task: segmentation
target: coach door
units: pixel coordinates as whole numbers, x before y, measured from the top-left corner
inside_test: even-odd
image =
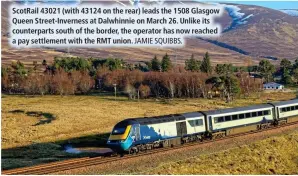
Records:
[[[139,141],[141,139],[140,132],[140,125],[138,124],[134,124],[136,125],[133,125],[131,133],[131,135],[134,140],[135,141]]]
[[[272,108],[272,111],[273,115],[272,113],[273,119],[277,120],[278,119],[277,114],[277,112],[275,108]]]
[[[276,111],[276,118],[277,120],[280,119],[280,108],[279,107],[275,107]]]
[[[135,129],[136,133],[135,131],[136,137],[136,141],[141,140],[140,131],[140,125],[138,125],[140,124],[136,125],[136,131]]]
[[[187,134],[186,122],[185,121],[183,122],[178,122],[176,123],[177,131],[177,136],[183,136]]]

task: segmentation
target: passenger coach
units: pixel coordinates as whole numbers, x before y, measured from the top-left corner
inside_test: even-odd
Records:
[[[298,121],[298,99],[294,99],[294,100],[278,102],[276,103],[270,103],[273,107],[274,105],[274,114],[276,114],[276,119],[278,124],[290,123],[296,121]]]
[[[274,120],[272,110],[272,105],[266,104],[261,104],[263,105],[258,105],[243,107],[232,108],[226,109],[215,110],[203,112],[206,115],[208,124],[207,129],[211,133],[214,138],[222,137],[228,135],[255,130],[262,128],[267,128],[272,124]]]

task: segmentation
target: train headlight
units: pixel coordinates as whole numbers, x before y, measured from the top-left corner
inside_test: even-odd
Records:
[[[110,143],[110,140],[108,140],[107,143]]]
[[[120,140],[121,143],[124,143],[126,141],[124,140]]]

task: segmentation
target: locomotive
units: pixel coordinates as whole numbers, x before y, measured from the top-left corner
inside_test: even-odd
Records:
[[[298,99],[293,100],[249,106],[206,111],[191,112],[187,113],[166,115],[147,118],[134,118],[126,119],[116,124],[111,133],[107,143],[110,148],[119,153],[139,153],[137,152],[163,147],[171,147],[189,142],[221,138],[230,135],[269,128],[269,127],[298,121]]]

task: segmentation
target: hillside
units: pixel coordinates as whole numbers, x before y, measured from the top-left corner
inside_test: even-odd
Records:
[[[273,60],[283,58],[287,58],[293,60],[298,56],[298,52],[294,49],[298,47],[297,39],[298,41],[298,22],[297,17],[291,16],[283,12],[262,7],[256,6],[225,4],[219,4],[227,10],[223,16],[217,20],[222,26],[224,32],[219,38],[207,39],[195,38],[187,39],[187,43],[185,47],[176,49],[168,48],[88,48],[64,49],[12,49],[8,44],[8,18],[7,9],[10,2],[2,2],[2,12],[1,16],[2,20],[2,63],[7,64],[12,60],[25,60],[32,64],[32,60],[44,60],[42,59],[52,60],[54,56],[64,55],[68,53],[75,56],[104,58],[111,57],[123,58],[129,62],[137,62],[151,59],[156,54],[159,58],[167,52],[175,62],[183,64],[185,59],[188,59],[192,53],[198,58],[202,59],[203,54],[208,50],[214,63],[224,63],[228,62],[237,65],[247,64],[247,60],[251,60],[256,63],[263,58],[268,58],[272,60],[277,64],[278,62]]]
[[[248,18],[246,23],[240,25],[235,28],[224,33],[217,41],[225,43],[243,50],[247,52],[251,56],[259,57],[288,58],[290,59],[298,56],[298,52],[294,49],[298,47],[297,39],[298,41],[298,22],[297,18],[284,13],[279,11],[257,6],[252,6],[238,5],[238,6],[244,14],[241,21],[242,23],[244,18]]]

